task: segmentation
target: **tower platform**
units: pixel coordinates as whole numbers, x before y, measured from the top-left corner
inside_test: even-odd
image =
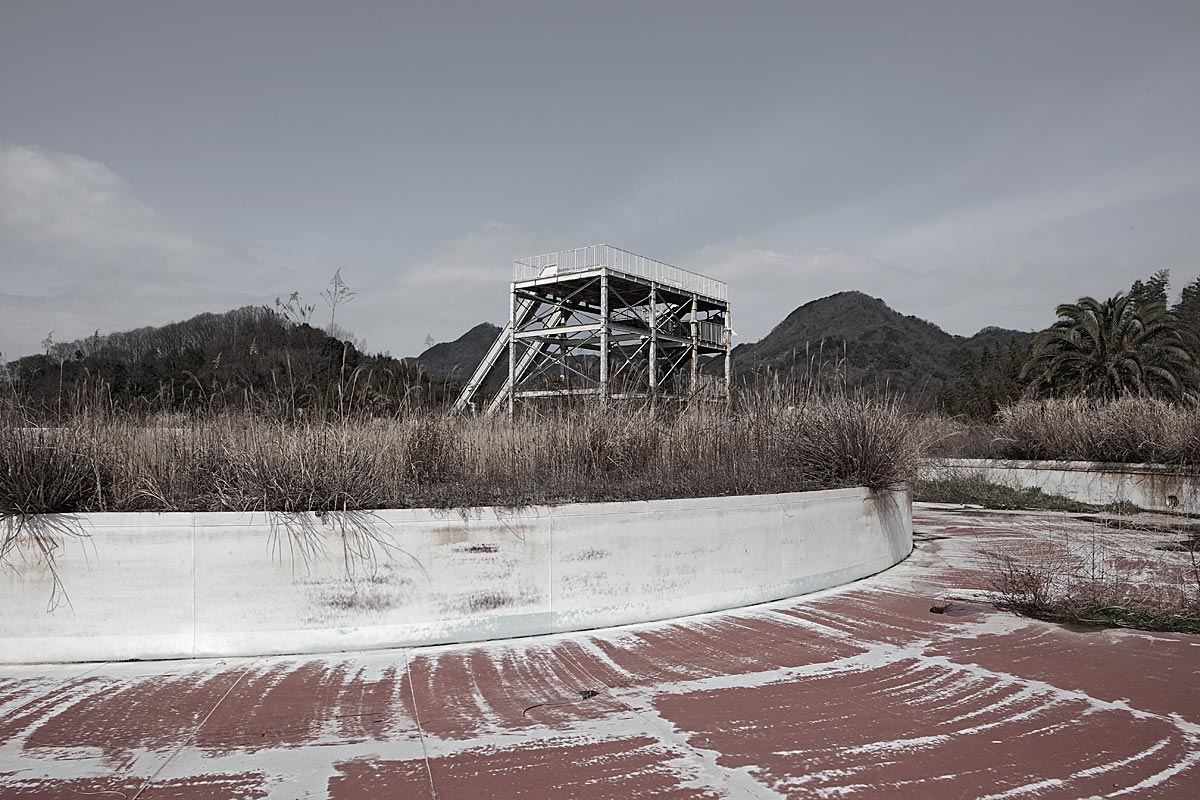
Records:
[[[593,395],[601,399],[642,398],[657,400],[728,399],[731,380],[731,314],[726,283],[608,245],[596,245],[516,260],[510,290],[509,321],[468,381],[454,406],[460,410],[476,407],[487,380],[507,360],[508,376],[485,410],[490,414],[506,407],[511,415],[519,402],[543,398]],[[723,370],[713,370],[708,364],[723,360]]]

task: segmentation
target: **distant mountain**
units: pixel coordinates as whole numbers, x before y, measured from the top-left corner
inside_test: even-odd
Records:
[[[1014,340],[1022,347],[1027,346],[1031,341],[1034,333],[1020,331],[993,326],[987,326],[963,342],[964,346],[971,352],[980,352],[987,347],[993,350],[1005,348]]]
[[[186,321],[64,343],[50,343],[49,352],[0,365],[0,387],[17,387],[24,401],[57,409],[63,397],[101,394],[119,405],[151,403],[155,408],[271,406],[293,410],[354,407],[389,412],[413,402],[438,402],[455,396],[502,330],[494,324],[480,323],[453,341],[434,345],[416,357],[399,361],[386,355],[369,355],[329,332],[303,324],[293,324],[271,309],[245,308],[221,314],[203,314]],[[970,337],[955,336],[920,318],[895,311],[883,301],[859,292],[844,292],[806,303],[793,311],[761,340],[734,348],[735,378],[746,382],[763,373],[843,372],[850,386],[901,392],[913,405],[928,407],[938,403],[951,411],[987,418],[997,405],[1020,391],[1018,372],[1033,334],[989,326]],[[483,391],[495,392],[507,376],[505,353]]]
[[[903,394],[916,405],[931,405],[941,387],[956,376],[969,357],[987,350],[1005,349],[1014,340],[1023,349],[1033,334],[988,326],[971,338],[952,335],[926,320],[894,311],[884,301],[853,290],[814,300],[796,309],[759,342],[740,345],[733,350],[735,373],[741,380],[766,371],[785,374],[804,371],[810,367],[831,370],[841,362],[849,385],[884,388]]]
[[[72,404],[101,402],[106,405],[152,410],[243,408],[259,408],[281,413],[305,413],[330,409],[358,409],[389,413],[422,402],[440,402],[446,387],[432,383],[413,367],[387,355],[361,353],[354,344],[306,323],[295,323],[270,308],[248,307],[219,314],[207,313],[179,322],[60,343],[47,342],[47,354],[27,356],[4,365],[0,388],[15,390],[22,403],[34,410],[68,408]]]
[[[407,363],[417,365],[427,374],[433,378],[458,382],[465,382],[481,361],[489,348],[495,341],[501,330],[498,326],[485,322],[472,328],[454,341],[436,344],[414,358],[405,359]]]
[[[1012,341],[1024,350],[1033,334],[990,326],[971,337],[956,336],[921,318],[896,312],[882,300],[853,290],[809,302],[794,310],[762,340],[737,346],[732,353],[736,378],[745,381],[765,372],[788,373],[803,372],[811,365],[831,372],[840,362],[852,386],[889,389],[904,394],[914,405],[931,406],[942,387],[956,377],[970,358],[1007,349]],[[435,345],[409,362],[418,364],[430,377],[464,382],[500,333],[500,328],[484,322],[454,341]]]

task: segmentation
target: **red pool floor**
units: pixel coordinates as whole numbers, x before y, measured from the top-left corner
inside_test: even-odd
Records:
[[[919,507],[916,516],[917,549],[909,560],[884,574],[826,593],[752,608],[625,628],[486,644],[311,656],[78,665],[0,666],[0,798],[125,800],[159,798],[841,798],[1200,797],[1200,637],[1112,630],[1073,630],[996,611],[985,601],[984,551],[1096,523],[1055,516],[974,514]]]

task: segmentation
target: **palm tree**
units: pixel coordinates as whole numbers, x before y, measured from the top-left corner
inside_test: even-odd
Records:
[[[1056,310],[1059,319],[1053,326],[1036,337],[1031,357],[1020,373],[1032,393],[1043,395],[1074,395],[1100,399],[1112,399],[1124,396],[1149,396],[1195,403],[1200,382],[1200,369],[1186,344],[1185,334],[1176,318],[1161,305],[1137,306],[1128,294],[1119,293],[1102,302],[1090,297],[1082,297],[1077,303],[1059,305]]]

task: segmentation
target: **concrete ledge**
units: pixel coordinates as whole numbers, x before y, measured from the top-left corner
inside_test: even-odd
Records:
[[[483,508],[463,514],[422,509],[322,515],[200,513],[52,515],[26,523],[63,543],[54,564],[66,597],[52,610],[53,573],[25,542],[0,574],[0,661],[22,663],[301,653],[451,643],[570,631],[657,620],[775,600],[835,586],[879,572],[904,559],[912,549],[911,498],[906,491],[876,493],[856,488],[806,493],[507,509]]]
[[[1167,465],[1069,461],[1042,461],[987,459],[946,459],[927,469],[927,477],[936,477],[940,474],[978,474],[990,482],[1020,488],[1038,488],[1044,492],[1095,505],[1105,505],[1122,502],[1132,503],[1147,510],[1200,514],[1200,474],[1187,472]]]

